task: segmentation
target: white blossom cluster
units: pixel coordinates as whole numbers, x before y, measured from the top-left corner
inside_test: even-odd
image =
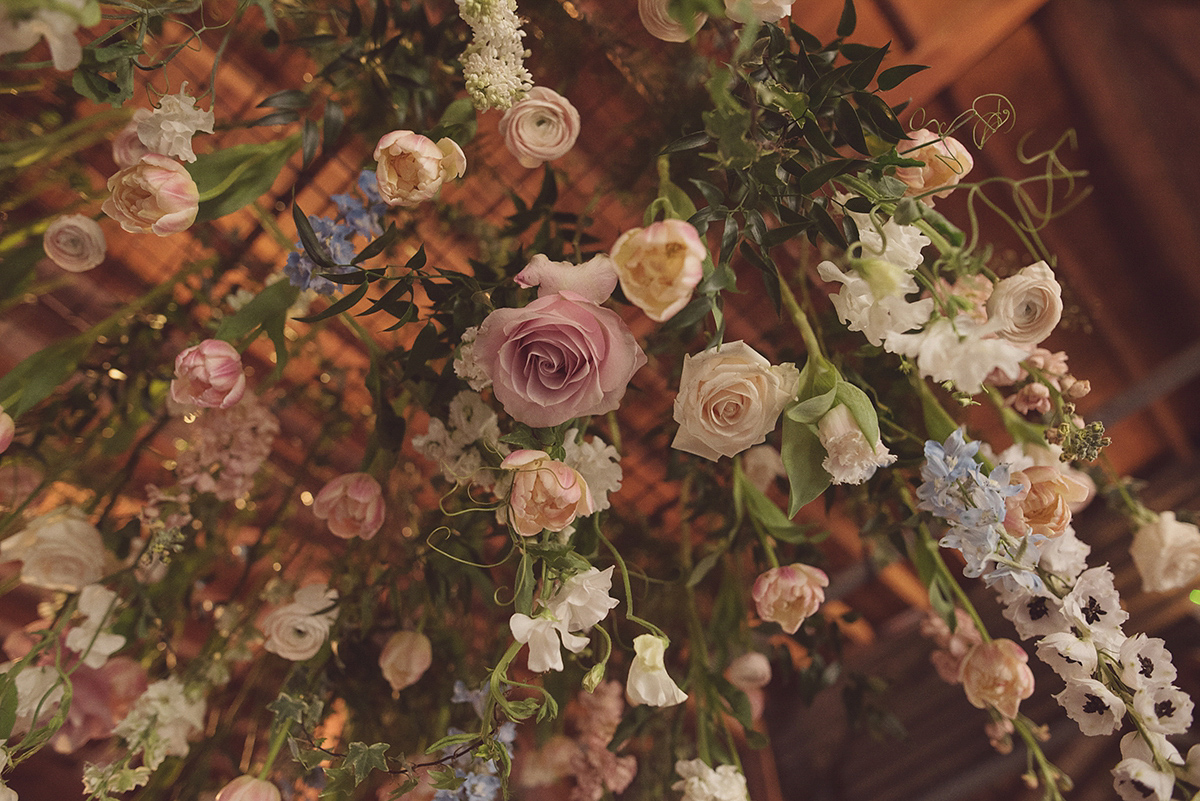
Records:
[[[468,483],[473,487],[492,492],[496,485],[498,471],[488,469],[484,451],[504,456],[509,449],[499,441],[500,435],[497,415],[475,392],[465,391],[458,394],[450,403],[447,421],[431,418],[427,432],[412,439],[416,451],[438,465],[444,478],[454,483]]]
[[[509,108],[513,103],[524,98],[533,86],[532,76],[523,64],[527,52],[521,42],[525,34],[521,29],[515,0],[457,0],[461,17],[472,27],[474,38],[462,56],[466,87],[476,108],[480,110]]]
[[[620,489],[622,485],[623,472],[619,462],[620,456],[615,447],[607,444],[597,437],[586,440],[579,439],[577,429],[570,429],[565,436],[564,447],[566,464],[577,471],[582,476],[593,496],[596,512],[610,508],[609,494]]]

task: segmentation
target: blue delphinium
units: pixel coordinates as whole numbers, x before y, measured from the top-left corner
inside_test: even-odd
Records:
[[[356,252],[354,240],[357,236],[371,241],[382,234],[381,221],[388,210],[376,187],[374,171],[362,171],[356,184],[363,197],[353,194],[338,194],[331,196],[337,210],[336,219],[330,219],[309,214],[308,219],[317,237],[326,247],[336,264],[349,264]],[[301,243],[297,242],[294,251],[289,254],[284,269],[285,274],[293,285],[303,289],[310,289],[322,294],[331,294],[338,289],[339,284],[318,273],[318,266],[303,249]]]

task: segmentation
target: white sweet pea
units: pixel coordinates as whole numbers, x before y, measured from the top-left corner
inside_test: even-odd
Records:
[[[103,666],[111,654],[123,647],[127,638],[102,629],[112,625],[118,608],[116,593],[98,584],[93,584],[82,588],[77,608],[85,616],[83,623],[70,629],[67,633],[65,643],[67,648],[80,654],[85,665],[97,669]]]
[[[550,670],[562,671],[564,666],[561,653],[561,646],[574,653],[578,653],[589,643],[588,638],[569,633],[565,623],[549,615],[532,618],[522,613],[514,613],[510,618],[510,631],[517,642],[528,645],[528,667],[531,672],[540,673]]]
[[[618,276],[612,259],[606,254],[599,254],[581,264],[552,261],[543,254],[535,254],[523,270],[514,277],[514,281],[520,286],[528,288],[536,286],[540,297],[566,290],[574,292],[598,304],[604,303],[612,294],[618,282]]]
[[[891,333],[886,336],[884,347],[887,351],[900,354],[916,360],[919,374],[940,383],[948,380],[961,392],[972,395],[981,391],[984,380],[994,371],[999,371],[1014,381],[1020,373],[1020,362],[1027,357],[1026,351],[1002,339],[981,337],[979,324],[966,315],[959,315],[953,322],[946,318],[939,318],[919,333]]]
[[[873,345],[881,346],[890,337],[921,327],[930,319],[935,302],[929,298],[910,302],[904,298],[918,289],[913,277],[907,273],[893,275],[895,288],[891,294],[877,295],[875,286],[863,276],[855,272],[843,272],[831,260],[818,264],[818,273],[823,281],[843,283],[841,290],[830,298],[841,321],[849,330],[862,332]],[[874,284],[883,286],[878,279]]]
[[[599,623],[620,602],[610,596],[614,566],[610,566],[602,571],[594,567],[570,577],[547,603],[550,613],[564,624],[567,631],[584,631]]]
[[[197,132],[214,133],[214,115],[211,109],[207,111],[195,108],[195,99],[187,94],[185,81],[177,94],[162,96],[159,107],[138,122],[138,138],[151,152],[178,158],[186,163],[197,160],[192,148],[192,138]]]
[[[602,511],[610,508],[609,495],[622,487],[623,473],[620,463],[620,455],[614,446],[607,444],[597,436],[580,441],[577,437],[577,429],[570,429],[565,436],[564,447],[566,464],[577,471],[583,478],[593,496],[595,512]]]
[[[673,706],[683,702],[688,696],[675,683],[666,671],[664,657],[667,640],[651,634],[642,634],[634,639],[635,657],[630,666],[626,686],[626,697],[631,705],[645,704],[662,707]]]

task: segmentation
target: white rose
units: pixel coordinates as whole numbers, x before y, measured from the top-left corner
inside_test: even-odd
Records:
[[[987,329],[1017,345],[1036,346],[1054,330],[1061,318],[1063,310],[1061,287],[1044,261],[1023,268],[1015,275],[1004,279],[997,284],[986,305],[989,317]]]
[[[323,584],[313,584],[304,587],[296,592],[293,602],[270,612],[261,622],[260,627],[266,638],[264,649],[292,661],[302,661],[314,656],[328,637],[330,628],[337,618],[337,609],[328,609],[337,601],[337,593]]]
[[[412,631],[399,631],[392,635],[384,647],[379,659],[379,666],[384,677],[395,692],[399,691],[416,683],[432,664],[432,650],[429,638],[420,632]]]
[[[500,131],[508,149],[524,168],[536,168],[545,162],[555,160],[569,151],[574,145],[580,131],[580,116],[568,99],[549,89],[542,87],[534,87],[526,98],[515,104],[505,112],[499,124]]]
[[[690,29],[673,18],[669,11],[669,0],[638,0],[639,16],[644,27],[654,37],[667,42],[685,42],[707,22],[708,14],[698,13],[694,16]]]
[[[21,580],[28,584],[54,590],[76,592],[83,586],[96,583],[103,576],[106,556],[99,532],[80,509],[65,507],[32,519],[24,530],[0,544],[0,553],[8,560],[22,560]]]
[[[451,139],[445,137],[435,144],[432,140],[410,131],[398,130],[384,135],[378,142],[373,156],[377,162],[376,180],[382,198],[389,206],[412,206],[431,198],[437,193],[444,181],[461,177],[465,172],[466,160],[461,148]]]
[[[214,113],[210,110],[206,111],[195,108],[195,100],[186,93],[187,82],[183,82],[179,93],[162,97],[158,108],[138,121],[137,130],[138,138],[151,152],[178,158],[188,163],[197,160],[192,148],[192,139],[196,132],[214,133]]]
[[[1154,522],[1143,526],[1135,533],[1130,553],[1142,579],[1144,591],[1151,592],[1169,591],[1190,585],[1200,574],[1200,529],[1195,525],[1177,521],[1173,511],[1161,512]]]
[[[799,383],[799,372],[793,364],[773,365],[742,340],[717,346],[694,356],[685,356],[679,393],[674,401],[674,419],[681,425],[671,447],[715,461],[722,456],[732,456],[764,441],[768,433],[773,430],[784,407],[795,397]]]
[[[98,223],[90,217],[80,214],[58,216],[48,227],[43,238],[43,247],[46,254],[56,265],[65,270],[77,273],[88,271],[99,265],[104,259],[106,252],[106,240]]]

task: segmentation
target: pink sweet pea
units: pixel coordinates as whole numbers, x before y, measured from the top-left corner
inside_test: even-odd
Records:
[[[338,537],[345,539],[356,537],[366,540],[373,538],[380,529],[384,520],[385,508],[380,484],[369,474],[360,472],[343,475],[333,479],[325,485],[316,497],[313,508],[315,515],[321,519],[326,519],[330,531]]]
[[[803,564],[796,563],[791,565],[768,570],[759,576],[755,583],[752,594],[759,616],[763,621],[779,623],[782,629],[789,634],[794,634],[804,620],[814,615],[824,600],[824,589],[829,583],[827,575],[820,569]]]
[[[182,405],[226,409],[237,403],[244,395],[246,383],[240,355],[229,343],[220,340],[210,339],[182,351],[175,359],[175,378],[170,385],[171,399]]]

